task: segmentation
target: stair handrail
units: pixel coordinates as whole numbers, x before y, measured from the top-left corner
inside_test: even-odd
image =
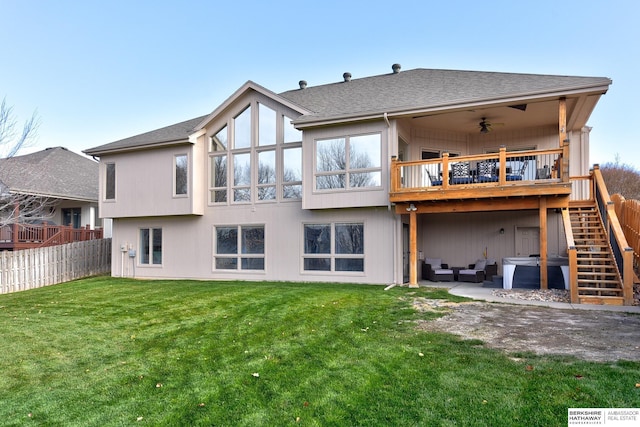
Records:
[[[608,193],[602,174],[598,165],[595,165],[592,171],[594,183],[594,199],[601,216],[613,253],[616,264],[622,280],[624,305],[632,305],[634,300],[633,291],[633,280],[634,276],[633,265],[633,249],[628,244],[615,210],[615,205]]]
[[[610,196],[614,203],[616,212],[624,233],[628,243],[633,248],[635,265],[636,267],[640,265],[640,201],[633,199],[627,199],[622,195],[618,193]],[[639,281],[637,275],[634,280],[637,284]]]
[[[577,282],[578,267],[577,256],[577,249],[575,243],[569,210],[564,208],[562,211],[562,216],[564,227],[567,247],[569,266],[570,301],[575,304],[579,303],[579,298]]]

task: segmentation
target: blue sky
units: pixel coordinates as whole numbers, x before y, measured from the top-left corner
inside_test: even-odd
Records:
[[[415,68],[437,68],[608,77],[614,81],[608,93],[602,97],[591,118],[591,163],[612,162],[618,154],[621,162],[640,168],[636,127],[640,109],[640,3],[635,0],[583,1],[405,1],[270,1],[226,2],[183,0],[178,1],[0,0],[0,99],[4,97],[22,123],[36,110],[41,120],[36,149],[62,145],[76,152],[209,113],[249,79],[275,92],[295,89],[302,78],[312,85],[336,82],[346,70],[355,78],[391,72],[391,64],[399,62],[404,70]]]

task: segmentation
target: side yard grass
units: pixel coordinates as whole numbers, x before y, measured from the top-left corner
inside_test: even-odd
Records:
[[[511,355],[487,348],[478,340],[463,340],[452,335],[417,331],[414,320],[438,314],[417,313],[410,304],[413,296],[456,299],[439,290],[398,288],[385,291],[380,287],[351,285],[180,281],[144,281],[98,277],[0,297],[0,424],[4,426],[42,425],[89,426],[157,425],[178,426],[387,426],[391,425],[414,426],[543,426],[566,425],[568,407],[640,407],[640,362],[594,363],[563,357],[545,357],[528,354]]]

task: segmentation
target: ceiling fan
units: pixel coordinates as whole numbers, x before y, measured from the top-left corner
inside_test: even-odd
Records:
[[[503,123],[491,123],[486,119],[488,118],[483,117],[479,123],[478,124],[478,125],[480,129],[480,133],[484,134],[489,132],[492,130],[492,126],[497,125],[503,125]]]

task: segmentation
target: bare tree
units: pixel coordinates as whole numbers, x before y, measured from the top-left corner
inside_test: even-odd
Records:
[[[9,177],[19,176],[21,168],[19,162],[14,161],[14,157],[20,150],[29,146],[34,142],[40,122],[36,112],[24,124],[20,130],[12,107],[7,105],[5,98],[0,105],[0,226],[4,226],[19,223],[26,223],[49,218],[51,214],[51,199],[35,194],[31,191],[21,191],[13,186]],[[29,176],[20,176],[20,182],[22,188],[27,188],[26,183],[37,180],[39,177]]]
[[[627,199],[631,199],[640,200],[640,173],[636,168],[631,165],[620,162],[619,154],[615,156],[615,162],[606,163],[600,166],[601,172],[610,195],[616,194],[620,194]]]
[[[20,149],[28,147],[34,141],[40,122],[36,112],[33,113],[31,118],[24,123],[21,133],[18,135],[17,121],[14,116],[13,111],[13,107],[7,106],[5,98],[0,105],[0,145],[1,149],[7,151],[2,153],[2,158],[8,158],[13,157]]]

